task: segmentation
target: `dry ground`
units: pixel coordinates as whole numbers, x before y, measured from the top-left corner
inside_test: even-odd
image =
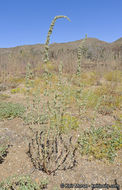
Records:
[[[49,183],[47,187],[48,189],[52,190],[53,188],[56,189],[60,189],[60,184],[63,183],[78,183],[82,184],[87,183],[87,184],[98,183],[105,184],[103,183],[113,184],[115,179],[117,179],[118,184],[122,186],[122,163],[121,161],[122,151],[118,151],[117,156],[117,157],[114,162],[115,163],[109,163],[97,160],[93,160],[91,161],[85,156],[82,157],[78,154],[77,156],[78,164],[74,169],[65,171],[57,171],[56,176],[50,175],[49,176],[41,171],[35,170],[30,159],[27,154],[28,150],[28,144],[30,136],[30,131],[28,126],[24,124],[23,120],[22,119],[14,118],[16,119],[1,121],[0,124],[0,134],[3,138],[0,140],[4,142],[7,137],[10,145],[11,145],[9,148],[9,152],[6,157],[4,162],[0,165],[0,182],[8,177],[15,175],[24,175],[26,174],[30,176],[38,183],[39,181],[40,180],[44,178],[48,178]],[[99,118],[98,116],[96,120],[96,125],[103,124],[101,125],[111,124],[114,119],[113,117],[109,116],[103,116],[99,114]],[[10,101],[16,102],[24,104],[25,98],[23,95],[18,95],[14,94],[16,95],[11,95]],[[86,117],[85,117],[82,128],[87,128],[90,126],[90,122],[88,118]]]

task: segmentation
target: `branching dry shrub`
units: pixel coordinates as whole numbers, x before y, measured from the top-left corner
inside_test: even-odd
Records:
[[[29,156],[30,156],[34,166],[38,169],[43,171],[50,175],[52,173],[54,174],[57,170],[61,170],[72,169],[76,164],[76,146],[75,148],[72,144],[72,137],[68,138],[70,142],[66,142],[62,136],[61,134],[55,135],[53,135],[53,130],[52,133],[52,137],[47,135],[45,131],[41,131],[39,132],[37,131],[31,142],[29,144]]]

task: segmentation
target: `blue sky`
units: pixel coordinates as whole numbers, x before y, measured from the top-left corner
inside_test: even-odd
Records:
[[[64,15],[68,16],[71,20],[71,22],[65,19],[61,19],[57,20],[52,34],[50,44],[55,42],[60,43],[78,40],[85,37],[85,33],[90,37],[97,38],[104,41],[111,42],[116,40],[122,36],[122,0],[0,0],[0,48],[12,47],[22,45],[34,44],[41,43],[45,43],[46,38],[49,27],[52,20],[56,15]]]

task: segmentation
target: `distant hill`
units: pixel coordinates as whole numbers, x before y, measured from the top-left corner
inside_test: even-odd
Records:
[[[64,43],[55,43],[51,44],[49,50],[49,54],[50,60],[54,62],[57,66],[62,61],[65,70],[69,72],[72,71],[76,70],[77,62],[77,53],[78,49],[82,42],[81,54],[82,52],[82,60],[81,64],[83,68],[87,68],[94,67],[101,65],[107,65],[107,67],[111,67],[111,65],[115,65],[113,66],[116,67],[120,68],[122,65],[122,38],[119,39],[111,43],[108,43],[95,38],[87,38],[83,44],[83,39],[75,41]],[[0,48],[0,72],[5,71],[11,73],[15,73],[15,71],[19,73],[25,73],[26,64],[29,62],[32,66],[32,68],[36,68],[37,70],[41,69],[41,66],[43,62],[44,54],[44,44],[36,44],[34,45],[29,45],[19,46],[12,48]]]
[[[121,44],[122,46],[122,38],[119,38],[119,39],[111,43],[114,44],[120,45]]]

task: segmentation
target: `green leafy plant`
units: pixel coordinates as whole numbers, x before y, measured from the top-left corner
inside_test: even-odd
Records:
[[[110,126],[106,126],[108,127],[98,127],[100,128],[91,127],[91,129],[89,130],[84,131],[84,133],[79,137],[78,142],[81,154],[84,155],[92,156],[97,159],[102,159],[104,158],[110,161],[114,161],[114,158],[117,156],[116,151],[120,149],[122,144],[122,136],[120,132],[121,131],[116,128],[114,128]]]
[[[25,111],[25,110],[24,106],[16,103],[16,104],[9,102],[0,102],[0,119],[12,119],[16,117],[22,117]]]
[[[1,182],[0,185],[0,190],[14,190],[12,189],[21,190],[38,190],[45,189],[47,186],[48,182],[46,181],[40,180],[40,182],[38,184],[32,180],[29,176],[14,176],[10,178],[9,178],[6,180]]]

